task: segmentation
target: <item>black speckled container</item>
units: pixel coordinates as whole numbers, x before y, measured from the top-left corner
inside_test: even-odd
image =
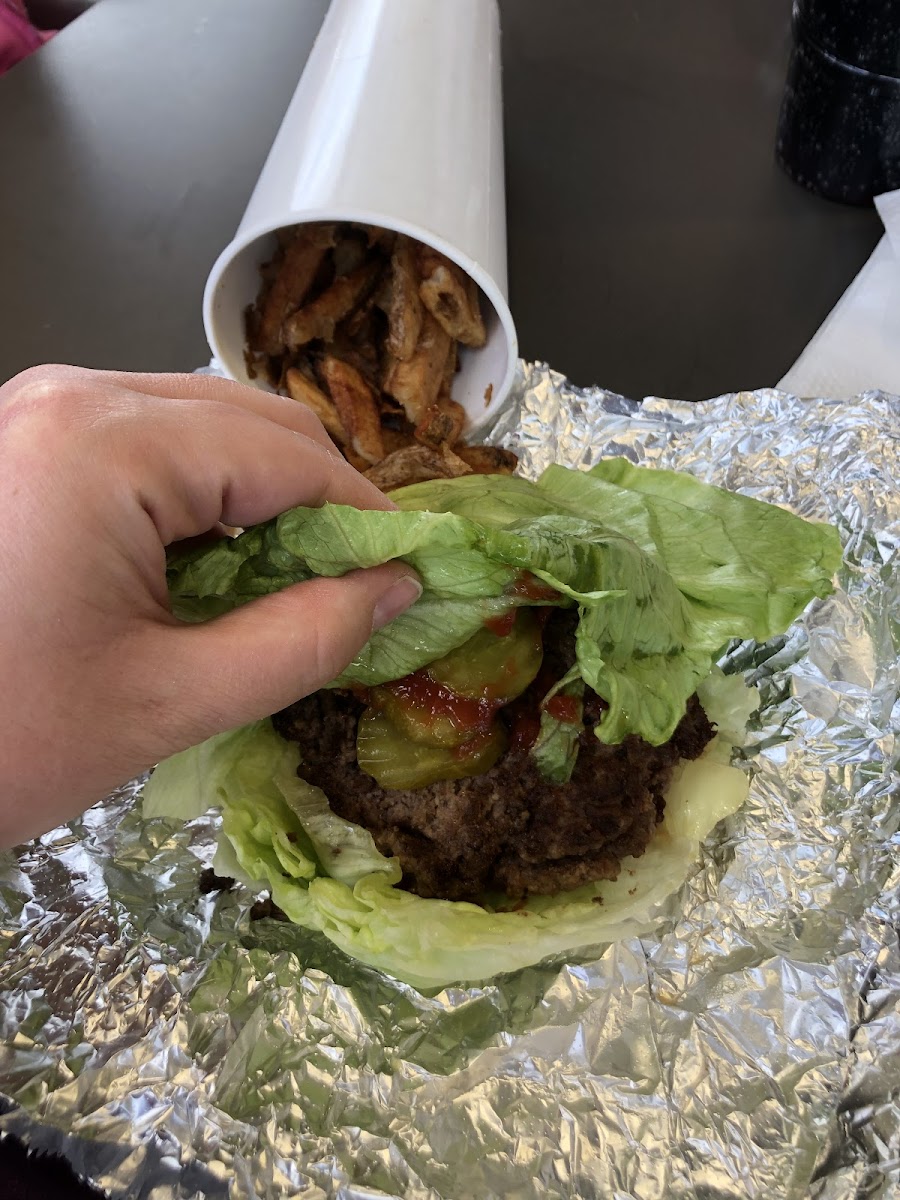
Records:
[[[793,11],[794,47],[779,121],[776,154],[781,167],[799,184],[824,197],[849,204],[870,204],[874,195],[900,187],[900,0],[796,0]]]

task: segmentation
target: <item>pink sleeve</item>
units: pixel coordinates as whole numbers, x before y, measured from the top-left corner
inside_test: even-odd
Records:
[[[13,0],[0,0],[0,75],[6,71],[42,45],[47,39],[47,35],[41,33],[29,20],[20,6]]]

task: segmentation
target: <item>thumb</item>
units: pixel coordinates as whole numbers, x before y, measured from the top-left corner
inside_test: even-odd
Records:
[[[332,681],[350,663],[372,634],[409,608],[421,596],[422,586],[409,566],[396,562],[331,578],[316,578],[254,601],[206,624],[167,630],[170,640],[166,652],[176,711],[185,715],[183,730],[170,724],[169,734],[187,746],[214,734],[269,715]]]

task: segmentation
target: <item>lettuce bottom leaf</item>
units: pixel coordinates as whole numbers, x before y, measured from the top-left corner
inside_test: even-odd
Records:
[[[552,897],[534,897],[513,912],[500,896],[485,905],[423,899],[401,889],[399,863],[380,854],[369,832],[333,814],[324,792],[297,778],[298,747],[281,739],[267,720],[217,738],[162,763],[144,789],[144,814],[185,819],[198,814],[197,783],[202,782],[202,803],[220,805],[223,814],[221,863],[253,886],[270,890],[274,902],[297,924],[321,932],[345,952],[416,987],[431,989],[455,983],[480,981],[566,953],[648,931],[653,927],[657,906],[680,887],[696,862],[699,844],[719,821],[737,810],[747,796],[747,775],[727,763],[756,697],[738,680],[715,672],[700,690],[705,708],[721,732],[702,759],[680,766],[668,796],[665,817],[645,855],[624,861],[619,880],[600,882]]]
[[[352,890],[327,879],[315,879],[308,888],[308,907],[301,923],[320,930],[346,953],[417,987],[430,990],[456,983],[475,983],[575,951],[649,932],[659,915],[653,911],[686,880],[696,862],[700,843],[719,821],[738,810],[746,797],[748,784],[745,774],[710,757],[683,765],[667,799],[667,815],[644,856],[624,860],[620,877],[553,897],[536,897],[512,912],[467,903],[422,899],[391,885],[383,875],[364,878]]]

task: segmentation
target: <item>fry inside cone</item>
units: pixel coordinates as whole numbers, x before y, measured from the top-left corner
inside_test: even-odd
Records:
[[[323,222],[279,230],[276,256],[262,268],[260,293],[246,315],[248,375],[264,377],[274,388],[311,408],[347,459],[386,492],[407,483],[474,473],[510,473],[517,463],[511,452],[462,443],[466,413],[452,396],[461,346],[477,351],[487,341],[478,289],[474,281],[456,264],[429,246],[377,227]]]

